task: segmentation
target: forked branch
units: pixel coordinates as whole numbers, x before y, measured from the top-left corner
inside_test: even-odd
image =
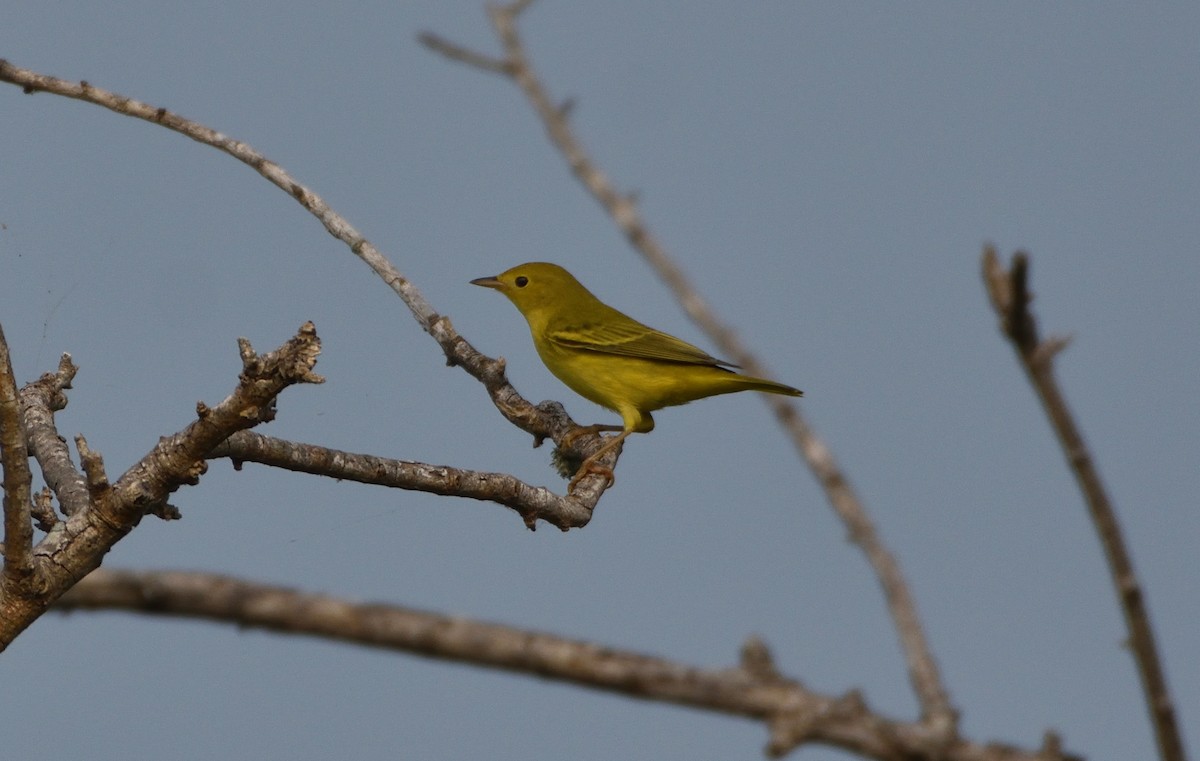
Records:
[[[206,469],[205,457],[221,440],[273,417],[275,398],[288,386],[298,383],[320,383],[323,379],[312,372],[320,347],[313,324],[306,323],[293,338],[275,351],[259,356],[244,338],[239,341],[242,366],[237,385],[228,397],[212,407],[198,403],[196,419],[180,432],[161,438],[152,450],[114,482],[110,482],[99,454],[91,450],[81,436],[76,438],[83,473],[75,471],[53,421],[53,413],[66,407],[65,391],[77,370],[66,356],[57,374],[48,374],[26,387],[20,395],[24,424],[13,426],[13,407],[5,401],[4,372],[0,370],[0,423],[4,427],[5,511],[7,539],[13,542],[11,570],[8,555],[0,590],[0,651],[75,583],[97,567],[107,552],[149,513],[169,514],[167,496],[185,484],[195,484]],[[41,521],[53,524],[45,537],[29,552],[27,539],[19,533],[14,519],[19,509],[23,530],[32,531],[32,512],[27,465],[29,453],[56,469],[73,471],[73,478],[59,472],[47,481],[72,483],[72,506],[61,521]],[[23,475],[9,441],[11,427],[24,432],[29,451],[23,447],[15,454],[27,464]],[[9,483],[10,472],[26,484]],[[82,481],[85,496],[73,490]],[[21,500],[10,509],[10,500]]]

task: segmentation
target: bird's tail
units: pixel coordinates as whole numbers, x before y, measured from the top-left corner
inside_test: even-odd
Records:
[[[788,385],[769,380],[747,376],[738,376],[745,381],[745,385],[748,389],[777,394],[798,397],[804,396],[802,391]]]

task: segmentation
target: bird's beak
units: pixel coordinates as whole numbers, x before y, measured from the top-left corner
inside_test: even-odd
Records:
[[[503,288],[503,284],[497,277],[485,277],[471,280],[470,283],[475,285],[499,290]]]

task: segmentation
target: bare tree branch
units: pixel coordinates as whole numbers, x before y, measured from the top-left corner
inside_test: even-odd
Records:
[[[424,45],[448,58],[483,70],[511,76],[512,72],[507,61],[503,59],[494,58],[454,44],[432,33],[426,32],[418,35],[418,39]]]
[[[0,327],[0,459],[3,469],[4,555],[2,586],[13,594],[28,594],[33,574],[32,545],[33,540],[31,494],[32,475],[28,464],[29,454],[21,424],[19,397],[7,342],[2,327]],[[0,606],[0,618],[8,614]]]
[[[68,517],[87,508],[90,499],[84,477],[75,467],[65,441],[59,434],[55,426],[54,413],[65,408],[67,404],[66,390],[71,388],[71,384],[78,370],[69,354],[62,354],[56,373],[48,373],[21,390],[22,421],[30,450],[37,461],[45,482],[58,499],[64,515]]]
[[[53,497],[49,487],[45,487],[34,496],[31,512],[36,526],[44,532],[49,532],[59,523],[59,519],[53,508]]]
[[[1054,374],[1053,358],[1067,344],[1063,338],[1039,339],[1036,318],[1028,307],[1033,298],[1028,285],[1029,258],[1024,252],[1016,253],[1010,270],[1005,270],[993,246],[986,246],[983,255],[983,277],[992,305],[1000,320],[1002,331],[1013,345],[1023,368],[1040,399],[1082,493],[1106,556],[1115,590],[1129,633],[1129,641],[1137,666],[1161,758],[1165,761],[1185,761],[1186,754],[1175,715],[1174,706],[1160,662],[1148,610],[1115,512],[1089,450],[1067,404]]]
[[[160,439],[153,449],[112,484],[105,473],[102,459],[79,437],[80,454],[86,476],[87,504],[55,526],[34,549],[32,579],[19,589],[8,583],[7,575],[0,583],[0,651],[4,648],[70,586],[98,567],[105,554],[149,512],[161,510],[169,494],[185,484],[195,484],[206,469],[205,457],[210,450],[234,432],[273,418],[275,397],[291,384],[324,382],[312,372],[320,346],[313,324],[305,323],[294,337],[276,351],[260,357],[245,338],[239,340],[242,368],[238,384],[231,395],[214,407],[197,404],[197,419],[181,432]],[[46,393],[32,393],[25,397],[27,419],[31,409],[35,417],[51,419],[51,407],[65,407],[61,377],[48,375],[30,386],[51,389]],[[73,376],[75,368],[67,362],[65,376]],[[50,437],[49,431],[38,431],[40,438]]]
[[[771,377],[761,363],[740,341],[733,330],[723,324],[643,221],[632,196],[618,192],[573,134],[568,119],[569,108],[555,104],[528,61],[516,27],[517,17],[529,2],[519,2],[512,5],[489,5],[488,14],[505,51],[501,62],[426,33],[418,39],[430,49],[456,61],[511,78],[517,84],[540,119],[549,138],[580,183],[598,201],[630,243],[658,273],[691,318],[731,360],[756,377]],[[851,539],[863,550],[880,583],[904,651],[911,682],[920,701],[924,718],[937,726],[947,739],[955,736],[957,718],[921,625],[914,600],[896,560],[880,539],[871,518],[827,446],[805,422],[796,403],[773,395],[762,395],[825,491],[830,504],[847,528]]]
[[[767,753],[777,757],[808,743],[829,745],[881,761],[925,759],[947,761],[1053,761],[1073,758],[1060,753],[1053,738],[1039,751],[956,740],[947,746],[927,723],[904,723],[872,713],[857,692],[838,697],[820,695],[776,674],[765,646],[755,639],[747,643],[740,666],[719,670],[701,669],[661,658],[542,633],[388,605],[348,603],[344,600],[204,573],[115,571],[104,569],[93,572],[57,602],[57,610],[120,609],[151,615],[202,618],[289,634],[302,634],[510,671],[647,700],[670,703],[762,721],[771,733]]]
[[[250,462],[344,480],[493,502],[509,507],[519,513],[529,529],[535,529],[537,520],[543,520],[563,530],[586,525],[590,521],[599,493],[593,490],[590,501],[573,496],[559,496],[542,487],[532,487],[508,474],[473,471],[444,466],[390,459],[364,454],[355,454],[308,444],[291,442],[243,430],[231,436],[209,453],[210,458],[228,457],[240,471],[242,463]]]
[[[94,86],[85,81],[76,83],[26,70],[0,58],[0,80],[21,86],[26,93],[47,92],[96,104],[120,114],[154,123],[226,153],[249,166],[292,197],[319,220],[330,234],[344,243],[382,279],[406,304],[420,326],[438,342],[446,356],[448,364],[460,366],[484,385],[495,405],[509,421],[533,435],[536,443],[550,437],[566,452],[580,454],[582,459],[602,446],[603,440],[594,433],[566,438],[567,433],[578,428],[574,423],[564,428],[559,418],[547,418],[540,408],[523,399],[505,378],[503,360],[494,360],[480,353],[455,331],[448,318],[437,313],[416,287],[406,278],[358,231],[319,196],[247,144],[171,112]],[[590,476],[574,492],[587,500],[597,499],[608,488],[607,480]],[[604,464],[615,464],[618,453],[613,451]],[[536,512],[536,504],[528,507]]]

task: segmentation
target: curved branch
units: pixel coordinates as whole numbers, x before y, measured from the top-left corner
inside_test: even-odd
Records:
[[[807,743],[829,745],[882,761],[927,759],[945,761],[1066,761],[1054,741],[1037,751],[957,740],[946,746],[927,724],[898,722],[871,711],[854,691],[841,697],[820,695],[776,674],[764,645],[754,639],[745,646],[740,666],[717,670],[698,668],[657,657],[507,626],[388,605],[351,603],[340,599],[204,573],[118,571],[105,569],[93,572],[58,601],[56,610],[126,610],[149,615],[201,618],[282,633],[308,635],[520,673],[646,700],[677,704],[762,721],[771,732],[767,752],[776,757]]]
[[[510,6],[489,6],[488,13],[505,52],[502,63],[428,33],[421,34],[419,40],[431,49],[453,60],[511,78],[520,88],[541,121],[548,136],[576,178],[599,203],[635,249],[658,273],[692,320],[719,347],[722,354],[754,376],[771,377],[762,364],[719,319],[645,224],[632,197],[618,192],[575,137],[568,122],[569,107],[556,105],[527,59],[515,23],[529,2],[517,2]],[[905,655],[912,686],[921,703],[924,718],[938,727],[947,739],[955,736],[957,719],[917,613],[916,604],[897,562],[880,538],[869,515],[829,449],[807,424],[796,403],[775,395],[761,395],[824,489],[829,503],[848,530],[849,536],[862,550],[879,581]]]
[[[70,516],[87,508],[90,499],[85,479],[72,462],[69,448],[55,426],[54,413],[66,408],[67,402],[66,390],[71,388],[71,384],[78,370],[69,354],[62,354],[56,373],[43,374],[38,380],[25,386],[21,391],[22,421],[31,453],[37,460],[45,482],[57,498],[65,516]]]
[[[538,407],[523,399],[505,378],[503,360],[490,358],[480,353],[455,331],[448,318],[437,313],[416,287],[393,266],[364,236],[314,192],[249,145],[172,112],[93,86],[86,81],[76,83],[26,70],[0,58],[0,80],[21,86],[26,93],[47,92],[92,103],[120,114],[154,123],[221,151],[246,164],[289,195],[320,221],[330,234],[344,243],[386,283],[406,304],[419,325],[438,342],[446,356],[448,364],[460,366],[485,386],[494,404],[509,421],[533,435],[537,443],[548,437],[569,451],[589,454],[602,446],[602,439],[595,433],[566,438],[566,433],[577,426],[563,427],[560,421],[546,417]],[[585,479],[574,492],[597,498],[608,488],[607,481],[599,476]]]
[[[1186,757],[1170,693],[1158,654],[1149,614],[1116,514],[1090,452],[1067,404],[1054,374],[1053,359],[1066,345],[1066,340],[1059,338],[1039,339],[1036,318],[1028,308],[1032,298],[1028,285],[1029,260],[1025,253],[1019,252],[1014,256],[1011,269],[1005,270],[992,246],[986,246],[983,255],[983,278],[992,305],[1001,322],[1002,331],[1012,344],[1054,430],[1069,466],[1083,495],[1106,557],[1116,594],[1123,613],[1162,761],[1184,761]]]

